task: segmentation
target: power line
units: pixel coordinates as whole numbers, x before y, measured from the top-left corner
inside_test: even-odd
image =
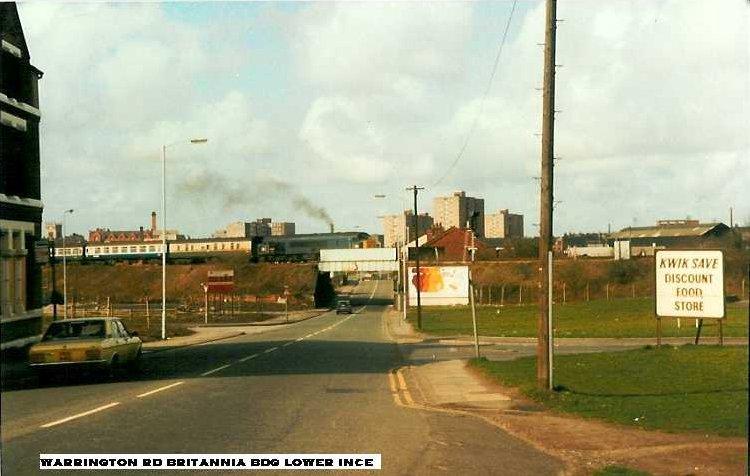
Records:
[[[511,11],[506,23],[500,44],[494,62],[491,74],[480,103],[480,108],[473,121],[462,145],[457,155],[454,160],[444,173],[432,186],[433,187],[437,185],[445,179],[462,157],[475,130],[478,124],[478,120],[482,115],[487,97],[488,96],[498,68],[500,58],[505,45],[509,29],[517,4],[517,0],[513,0]]]

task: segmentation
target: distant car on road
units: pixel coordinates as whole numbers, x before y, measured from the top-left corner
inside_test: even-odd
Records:
[[[122,322],[116,318],[101,317],[73,319],[52,322],[44,334],[40,342],[31,347],[29,354],[29,364],[38,373],[40,380],[44,381],[56,374],[68,370],[96,370],[102,372],[107,376],[112,376],[122,369],[137,370],[142,354],[142,342],[137,333],[128,331]]]
[[[337,303],[336,309],[336,313],[339,314],[345,313],[350,314],[352,313],[352,308],[351,303],[349,300],[345,299],[340,299]]]

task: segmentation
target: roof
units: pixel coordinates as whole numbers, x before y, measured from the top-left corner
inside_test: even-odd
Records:
[[[700,237],[716,230],[730,229],[728,226],[722,223],[704,223],[696,225],[671,225],[644,227],[630,227],[611,234],[609,238],[618,239],[645,238],[684,237]]]

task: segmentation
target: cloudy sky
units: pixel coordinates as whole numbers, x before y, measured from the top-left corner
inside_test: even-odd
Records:
[[[171,144],[167,149],[168,225],[195,236],[206,235],[230,221],[266,216],[298,223],[298,232],[325,232],[326,213],[339,228],[381,232],[376,216],[395,212],[411,199],[403,189],[413,184],[427,187],[421,196],[427,212],[433,197],[459,189],[485,200],[486,212],[505,207],[525,215],[527,234],[537,234],[540,146],[542,55],[544,2],[518,1],[493,78],[493,66],[514,4],[511,0],[490,2],[222,3],[20,3],[19,10],[34,64],[46,73],[40,84],[42,123],[42,178],[45,220],[59,220],[63,209],[75,208],[69,229],[82,233],[99,226],[122,230],[148,224],[150,211],[160,209],[162,144]],[[556,232],[602,230],[650,224],[663,217],[729,221],[729,206],[735,206],[735,219],[750,225],[750,121],[750,7],[745,0],[558,1],[558,52],[556,146]],[[207,145],[188,144],[194,137],[207,137]]]

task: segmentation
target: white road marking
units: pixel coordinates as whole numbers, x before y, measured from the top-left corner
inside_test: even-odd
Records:
[[[248,360],[253,359],[259,356],[261,354],[256,353],[242,358],[237,361],[240,362],[244,362]]]
[[[296,339],[295,342],[299,342],[305,339],[303,338],[305,337],[300,337]]]
[[[273,348],[269,348],[263,351],[263,353],[270,353],[275,351],[279,348],[277,347],[271,347]]]
[[[106,405],[81,413],[68,417],[55,421],[42,425],[41,424],[41,428],[47,428],[59,425],[63,423],[99,412],[118,405],[121,403],[119,402],[113,402]]]
[[[228,364],[221,366],[212,370],[202,373],[201,376],[206,376],[222,370],[227,368],[231,366],[231,364]]]
[[[285,343],[280,347],[286,347],[293,344],[295,342],[293,341],[289,341]]]
[[[162,391],[170,388],[178,386],[184,383],[184,381],[180,381],[175,383],[158,388],[141,394],[136,397],[137,398],[142,398]]]

